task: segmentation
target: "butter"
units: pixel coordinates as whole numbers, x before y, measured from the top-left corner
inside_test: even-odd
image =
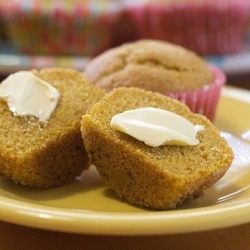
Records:
[[[205,128],[201,125],[194,125],[189,121],[181,116],[171,112],[161,109],[149,107],[145,108],[140,108],[126,111],[122,113],[116,115],[111,119],[110,126],[116,130],[127,134],[141,141],[150,146],[155,147],[166,145],[177,145],[181,146],[192,145],[197,145],[199,142],[196,137],[197,133]]]
[[[50,117],[56,106],[59,98],[59,93],[57,89],[56,89],[47,82],[36,76],[31,72],[27,71],[20,71],[10,75],[0,84],[0,98],[6,101],[11,112],[16,116],[34,116],[38,118],[40,122],[46,123]]]

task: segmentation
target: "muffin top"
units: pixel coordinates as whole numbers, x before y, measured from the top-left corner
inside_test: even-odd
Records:
[[[86,65],[85,70],[86,76],[89,81],[98,87],[104,89],[108,92],[114,88],[122,86],[129,87],[136,87],[158,92],[165,94],[170,92],[174,93],[177,92],[197,89],[211,83],[213,79],[213,76],[206,62],[200,56],[189,50],[177,45],[161,41],[151,40],[141,40],[134,42],[125,44],[108,50],[93,59]]]

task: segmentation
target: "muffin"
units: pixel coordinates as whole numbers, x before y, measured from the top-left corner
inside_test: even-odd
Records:
[[[17,183],[33,187],[46,188],[62,185],[73,180],[80,174],[82,170],[88,168],[88,158],[82,142],[81,134],[79,125],[82,115],[96,102],[104,95],[103,91],[88,83],[83,74],[72,69],[46,68],[39,71],[36,70],[32,71],[36,76],[46,81],[59,91],[60,96],[57,104],[50,117],[45,124],[40,122],[35,116],[17,116],[12,113],[5,100],[0,99],[0,135],[0,175]]]
[[[107,94],[103,99],[92,107],[83,117],[81,123],[81,131],[85,147],[91,162],[95,165],[101,177],[111,188],[115,190],[118,196],[125,199],[132,204],[155,209],[171,209],[203,195],[204,191],[216,182],[223,176],[230,166],[233,159],[233,154],[225,139],[220,136],[220,133],[214,125],[203,115],[192,113],[187,106],[177,100],[170,98],[158,93],[132,87],[130,88],[120,87]],[[150,146],[139,140],[125,133],[118,131],[110,126],[111,119],[116,115],[126,111],[144,107],[152,107],[169,111],[182,117],[194,124],[203,126],[203,130],[199,131],[196,136],[198,140],[198,145],[185,146],[175,145],[166,145],[154,147]]]
[[[43,1],[35,0],[28,1],[18,0],[11,0],[6,2],[2,3],[2,15],[6,25],[6,30],[8,37],[14,48],[18,52],[30,54],[68,55],[77,55],[93,56],[111,47],[113,43],[113,29],[120,12],[120,1],[116,0],[94,0],[82,1],[76,0],[66,1],[58,0],[60,1],[47,0]]]
[[[175,97],[188,105],[193,112],[197,112],[205,115],[211,120],[213,120],[221,89],[226,80],[225,74],[220,69],[213,65],[209,65],[197,54],[180,46],[162,41],[154,40],[139,40],[139,41],[128,43],[108,50],[88,62],[84,70],[87,79],[93,84],[109,93],[114,88],[122,86],[131,87],[137,87],[157,92]]]
[[[214,55],[234,53],[240,51],[244,44],[244,31],[246,23],[249,4],[249,0],[226,0],[222,1],[212,0],[157,0],[159,1],[144,0],[136,2],[129,0],[124,0],[126,7],[127,16],[129,15],[137,30],[138,36],[142,39],[157,39],[166,41],[181,45],[202,55]]]

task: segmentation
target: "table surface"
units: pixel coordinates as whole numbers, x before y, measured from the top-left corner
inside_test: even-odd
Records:
[[[250,230],[250,224],[219,230],[179,235],[155,236],[133,236],[129,237],[123,236],[103,236],[81,235],[62,233],[29,228],[28,228],[3,222],[0,223],[0,250],[10,250],[14,249],[21,250],[26,250],[30,249],[35,250],[49,249],[47,250],[60,249],[68,249],[72,250],[87,249],[96,249],[101,250],[110,249],[120,249],[139,250],[141,249],[146,250],[150,249],[154,250],[159,249],[163,250],[167,249],[176,250],[188,249],[197,250],[218,250],[249,250],[250,242],[249,232]]]
[[[213,230],[209,231],[178,235],[136,236],[102,236],[88,235],[72,234],[36,229],[5,222],[0,221],[0,250],[10,250],[19,249],[17,250],[28,249],[36,250],[45,249],[100,249],[134,249],[138,250],[157,249],[165,250],[163,249],[179,250],[183,249],[202,250],[212,249],[227,250],[250,250],[250,239],[249,235],[250,229],[250,223],[229,228]],[[228,84],[250,90],[250,74],[246,74],[242,75],[238,75],[228,76]]]

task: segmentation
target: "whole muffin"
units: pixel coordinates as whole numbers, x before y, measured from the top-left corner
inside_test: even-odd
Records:
[[[92,83],[98,87],[104,89],[108,92],[115,88],[122,86],[127,87],[136,87],[172,96],[182,101],[189,106],[192,111],[204,114],[210,119],[213,119],[221,88],[224,84],[226,79],[224,74],[218,68],[209,65],[197,54],[180,46],[165,42],[156,40],[139,40],[139,41],[128,43],[115,48],[110,49],[96,57],[87,64],[85,68],[86,77]]]

